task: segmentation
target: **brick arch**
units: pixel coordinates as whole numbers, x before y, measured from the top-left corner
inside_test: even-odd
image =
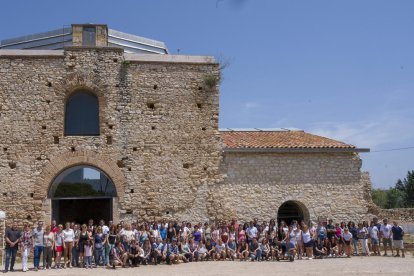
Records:
[[[88,165],[96,167],[103,171],[112,181],[115,186],[119,203],[123,201],[126,182],[126,178],[115,162],[111,162],[109,157],[98,154],[88,151],[80,151],[78,152],[68,152],[53,158],[50,161],[43,170],[40,179],[36,182],[35,192],[36,190],[35,197],[40,200],[44,200],[47,199],[49,189],[55,177],[57,176],[67,168],[78,165]]]
[[[100,133],[104,126],[106,119],[106,102],[105,91],[103,90],[105,86],[101,79],[96,76],[96,74],[81,71],[68,74],[55,85],[55,88],[59,94],[63,95],[62,100],[63,109],[61,117],[63,121],[65,117],[65,108],[67,99],[74,93],[80,90],[85,90],[97,96],[98,100],[99,110],[99,117]],[[64,127],[64,121],[63,124]]]

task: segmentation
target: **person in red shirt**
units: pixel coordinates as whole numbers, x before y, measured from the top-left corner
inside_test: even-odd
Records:
[[[59,229],[57,225],[55,224],[57,224],[55,219],[53,219],[51,223],[51,232],[54,233],[58,232]]]

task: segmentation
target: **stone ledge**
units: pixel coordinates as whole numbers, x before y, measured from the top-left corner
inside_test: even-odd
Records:
[[[66,50],[71,51],[77,51],[88,50],[105,51],[120,52],[124,52],[124,49],[119,47],[103,46],[65,46],[64,48],[65,52]]]
[[[7,49],[3,49],[1,50],[0,51],[0,57],[63,57],[64,55],[64,51],[62,50],[21,50]]]
[[[214,57],[210,56],[200,56],[178,55],[167,55],[145,54],[137,54],[125,53],[124,55],[125,61],[134,62],[160,63],[176,63],[199,64],[218,64]]]

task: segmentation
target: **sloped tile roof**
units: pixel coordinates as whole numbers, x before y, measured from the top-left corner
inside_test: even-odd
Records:
[[[326,149],[330,148],[335,149],[355,149],[355,146],[331,139],[296,130],[272,131],[263,131],[259,130],[245,131],[224,131],[220,131],[225,148],[234,149]]]

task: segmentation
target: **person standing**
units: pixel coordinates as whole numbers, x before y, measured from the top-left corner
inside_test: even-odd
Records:
[[[307,225],[304,224],[302,227],[302,241],[304,245],[305,250],[307,257],[307,259],[312,259],[313,257],[313,244],[314,242],[313,237]]]
[[[109,266],[109,256],[110,248],[107,238],[108,240],[109,232],[110,228],[106,225],[104,220],[100,220],[99,225],[101,226],[103,235],[105,236],[105,241],[103,251],[104,261],[104,265]],[[135,235],[135,230],[134,233]]]
[[[369,234],[371,241],[372,249],[374,253],[374,255],[379,256],[380,256],[379,245],[379,230],[376,225],[374,221],[373,222],[372,220],[371,225],[369,228]]]
[[[43,222],[39,220],[38,225],[34,230],[33,228],[32,234],[34,242],[34,270],[37,271],[40,267],[40,260],[43,250],[44,242],[43,244],[44,231],[43,226]]]
[[[94,236],[94,254],[96,267],[105,265],[104,249],[104,245],[106,242],[106,237],[102,232],[102,228],[103,227],[99,226],[96,228],[96,232]]]
[[[75,267],[79,267],[79,261],[80,249],[79,247],[80,231],[79,227],[80,228],[79,224],[74,224],[74,229],[73,227],[74,235],[74,239],[72,251],[72,260],[71,258],[72,266]]]
[[[378,251],[380,251],[381,245],[381,239],[380,235],[381,225],[379,222],[377,217],[374,217],[373,220],[374,225],[377,227],[378,231]],[[380,255],[379,253],[378,255]]]
[[[358,240],[357,233],[358,235],[358,230],[355,226],[355,223],[351,221],[348,223],[348,227],[349,231],[352,235],[352,242],[354,250],[354,254],[355,256],[359,256],[358,247]]]
[[[358,227],[357,234],[358,239],[361,243],[362,248],[364,256],[370,256],[370,253],[368,245],[368,230],[364,225],[363,223],[358,223]]]
[[[352,235],[347,227],[344,228],[344,234],[343,232],[342,236],[345,246],[345,253],[349,259],[351,256],[351,247]]]
[[[253,239],[257,237],[258,230],[257,229],[254,225],[253,221],[250,221],[250,224],[248,230],[247,228],[247,233],[248,241],[250,244],[253,240]],[[251,247],[251,244],[248,245]]]
[[[43,236],[43,246],[44,244],[43,252],[43,261],[44,269],[50,269],[52,265],[52,260],[54,244],[54,236],[55,236],[53,232],[51,232],[51,226],[46,226],[44,235]]]
[[[59,223],[58,230],[55,234],[55,242],[54,251],[56,252],[55,263],[55,268],[61,268],[61,263],[60,263],[63,250],[64,250],[63,233],[63,226],[60,224]]]
[[[116,231],[116,227],[115,225],[111,225],[109,232],[109,233],[107,236],[107,244],[109,247],[108,251],[105,251],[106,256],[105,257],[106,263],[107,261],[107,266],[110,266],[110,254],[112,251],[116,244],[117,235]],[[138,241],[140,239],[134,239]]]
[[[51,232],[55,234],[57,231],[58,233],[59,228],[56,223],[56,221],[54,218],[51,223]]]
[[[333,223],[333,221],[334,220],[330,219],[329,218],[328,223],[326,226],[326,232],[328,240],[331,241],[333,236],[335,236],[336,232],[336,229]]]
[[[383,243],[384,249],[384,255],[382,256],[387,256],[387,244],[388,246],[388,247],[391,251],[392,256],[393,255],[392,240],[392,226],[389,224],[387,219],[384,219],[383,221],[383,225],[381,225],[381,227],[380,231]]]
[[[5,268],[4,272],[8,272],[9,270],[9,263],[10,265],[10,271],[14,271],[14,267],[16,255],[18,248],[18,244],[21,236],[21,232],[18,230],[16,222],[12,222],[12,227],[7,229],[6,232],[5,238],[6,242],[6,257]]]
[[[92,262],[93,248],[93,244],[91,240],[89,238],[84,244],[84,250],[85,264],[85,269],[92,268]]]
[[[405,258],[404,248],[403,241],[404,232],[401,226],[400,227],[396,221],[394,221],[393,224],[394,224],[391,230],[392,232],[393,242],[393,246],[396,250],[397,255],[396,253],[395,257],[400,257],[399,252],[401,248],[402,255],[402,258]]]
[[[80,252],[80,266],[83,267],[85,263],[84,252],[84,246],[89,239],[91,239],[87,230],[87,225],[85,224],[84,223],[81,227],[81,232],[80,230],[78,245]]]
[[[27,222],[24,226],[24,230],[21,235],[20,240],[21,245],[22,265],[22,271],[24,272],[28,271],[28,268],[27,263],[30,253],[30,251],[33,245],[32,232]]]
[[[67,229],[63,230],[64,252],[64,267],[71,267],[72,254],[72,250],[75,236],[74,231],[74,230],[70,228],[70,224],[68,221],[66,224],[66,228]]]

